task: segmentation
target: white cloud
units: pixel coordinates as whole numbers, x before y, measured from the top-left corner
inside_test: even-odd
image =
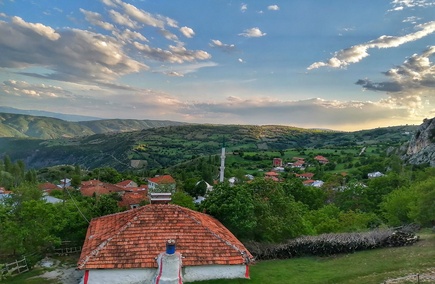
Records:
[[[280,9],[278,5],[270,5],[266,8],[269,10],[274,11],[278,11]]]
[[[231,52],[235,50],[235,45],[233,44],[225,44],[220,41],[221,40],[216,40],[212,39],[210,44],[209,44],[211,47],[219,49],[225,52]]]
[[[64,97],[69,95],[69,93],[61,88],[56,86],[43,84],[31,84],[24,81],[8,80],[0,84],[0,90],[1,90],[10,95],[39,98],[44,98],[42,97],[51,98]]]
[[[115,23],[126,26],[133,29],[139,28],[137,22],[131,19],[126,15],[124,15],[114,10],[110,10],[109,13],[110,16]]]
[[[153,15],[130,4],[124,2],[120,2],[123,8],[125,13],[130,17],[144,24],[149,26],[161,28],[163,29],[165,25],[165,22],[157,17],[153,16]]]
[[[310,65],[307,69],[310,70],[322,67],[343,68],[350,64],[358,62],[369,55],[368,50],[374,48],[382,49],[383,48],[390,48],[397,47],[405,43],[417,40],[427,36],[435,32],[435,21],[434,21],[416,26],[419,31],[402,36],[389,36],[383,35],[377,39],[342,50],[335,53],[334,56],[327,61],[323,62],[316,62]]]
[[[56,32],[53,28],[44,25],[40,23],[31,23],[25,22],[22,18],[15,16],[13,17],[12,18],[12,23],[21,28],[21,30],[25,30],[26,32],[30,32],[30,31],[38,34],[52,41],[58,40],[60,38],[60,34]],[[5,33],[3,34],[7,34],[9,33]]]
[[[242,3],[241,6],[240,10],[242,11],[240,12],[245,12],[248,8],[247,4]]]
[[[186,37],[188,38],[192,38],[195,34],[195,32],[190,28],[185,26],[180,28],[180,32]]]
[[[266,35],[266,33],[263,33],[258,27],[254,27],[254,28],[244,30],[244,32],[239,34],[240,36],[249,37],[261,37]]]
[[[416,7],[423,8],[435,6],[435,2],[434,2],[431,0],[394,0],[390,3],[393,5],[393,9],[389,11],[397,11],[402,10],[406,8],[414,8]]]
[[[110,23],[103,21],[101,14],[94,12],[89,11],[82,9],[79,10],[84,14],[87,21],[92,24],[100,27],[106,30],[110,30],[108,31],[114,30],[114,26]]]
[[[381,91],[392,93],[404,93],[408,96],[409,93],[413,93],[420,92],[424,90],[435,90],[435,65],[430,61],[430,57],[435,56],[435,46],[430,46],[420,54],[414,54],[401,65],[392,68],[383,74],[388,77],[389,81],[374,83],[367,79],[360,79],[356,84],[363,86],[364,90]]]
[[[134,46],[139,50],[147,57],[151,59],[166,62],[172,63],[176,63],[180,64],[185,62],[189,62],[197,60],[201,60],[210,59],[211,55],[204,51],[200,50],[188,50],[182,46],[169,46],[169,50],[164,50],[160,48],[153,48],[148,45],[139,43],[134,41]]]

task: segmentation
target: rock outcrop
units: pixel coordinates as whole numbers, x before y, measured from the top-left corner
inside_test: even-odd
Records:
[[[408,163],[417,165],[422,164],[430,164],[433,168],[435,165],[435,118],[430,119],[425,119],[419,127],[410,141],[407,150],[405,157]]]

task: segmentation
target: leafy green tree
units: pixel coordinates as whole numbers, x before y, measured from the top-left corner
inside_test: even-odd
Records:
[[[294,201],[293,197],[286,194],[279,183],[271,181],[260,181],[261,185],[255,185],[261,187],[261,190],[254,191],[254,199],[255,213],[257,221],[257,225],[254,232],[255,240],[259,241],[274,242],[281,242],[305,234],[311,234],[308,224],[304,218],[306,211],[306,207],[300,203]],[[250,184],[247,185],[249,188]]]
[[[192,196],[182,191],[178,191],[173,194],[172,193],[172,197],[171,204],[175,204],[184,207],[194,210],[196,209]]]
[[[410,214],[413,219],[423,226],[435,226],[435,176],[426,180],[416,184],[413,187],[417,193],[416,197],[417,197],[416,203],[414,207],[411,207],[411,211]]]
[[[254,201],[252,197],[252,192],[243,187],[231,187],[227,184],[220,184],[214,188],[214,189],[201,204],[200,209],[213,216],[223,223],[233,234],[242,239],[251,239],[256,225],[256,221],[254,211]]]
[[[414,221],[410,215],[412,208],[416,208],[416,201],[417,191],[415,187],[404,187],[393,191],[384,197],[384,201],[380,205],[382,213],[387,222],[390,226],[398,226],[411,223]]]
[[[310,210],[318,209],[324,206],[327,196],[326,191],[321,188],[310,186],[304,186],[301,180],[296,178],[287,181],[283,186],[283,187],[287,194],[292,195],[296,201],[301,202],[306,205],[307,205]]]
[[[94,216],[97,217],[115,213],[119,212],[120,210],[118,206],[119,197],[117,193],[112,193],[114,194],[108,194],[100,195],[96,197],[96,201],[93,210]]]

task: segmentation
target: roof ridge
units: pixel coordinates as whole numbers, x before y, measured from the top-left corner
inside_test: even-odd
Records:
[[[82,262],[78,265],[78,269],[81,269],[90,259],[92,257],[98,254],[102,249],[106,247],[106,246],[110,241],[128,228],[130,227],[133,222],[133,221],[137,220],[139,213],[142,210],[137,210],[137,212],[131,217],[133,218],[128,218],[128,222],[122,226],[119,230],[110,237],[106,239],[101,243],[99,244],[97,248],[91,251],[91,253],[86,256]],[[103,216],[102,217],[118,215],[123,215],[120,213],[125,213],[129,211],[123,211],[125,212],[121,212]]]
[[[193,216],[188,214],[182,210],[181,209],[181,208],[185,209],[190,210],[196,214],[197,213],[203,214],[208,217],[211,218],[215,218],[211,216],[204,213],[203,213],[186,208],[185,208],[181,206],[175,205],[177,208],[179,210],[188,217],[193,220],[197,223],[201,225],[202,227],[208,231],[218,239],[222,242],[231,247],[237,251],[239,251],[241,254],[242,255],[246,254],[246,252],[240,249],[235,245],[229,241],[223,238],[218,234],[212,231],[208,226],[204,226],[201,221],[196,218]],[[232,234],[230,231],[229,232]]]

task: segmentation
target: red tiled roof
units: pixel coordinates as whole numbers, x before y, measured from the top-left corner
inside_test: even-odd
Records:
[[[314,173],[303,173],[301,174],[296,174],[297,177],[300,177],[310,179],[314,176]]]
[[[143,191],[141,192],[125,192],[122,196],[122,200],[118,202],[118,204],[120,207],[124,207],[124,206],[129,208],[131,205],[135,205],[140,203],[140,202],[148,199],[147,192],[148,191]]]
[[[273,176],[277,177],[275,176],[279,176],[279,174],[275,172],[270,171],[272,172],[267,172],[266,171],[265,176],[269,176],[269,177]]]
[[[124,191],[124,189],[115,185],[107,183],[99,182],[94,185],[82,186],[80,189],[81,194],[85,196],[90,196],[91,198],[95,192],[96,195],[107,194],[114,192],[119,192]]]
[[[131,180],[125,180],[123,181],[122,181],[116,184],[117,186],[124,187],[134,187],[135,184],[137,186],[136,182],[135,182]]]
[[[49,190],[58,189],[60,188],[56,185],[52,183],[47,182],[45,183],[39,184],[38,187],[40,190]]]
[[[155,183],[160,184],[167,184],[176,183],[172,176],[168,175],[161,175],[163,176],[158,176],[153,178],[149,178],[148,180]]]
[[[151,204],[138,208],[93,219],[89,226],[78,264],[78,269],[96,269],[147,268],[158,267],[155,258],[164,250],[167,239],[174,239],[177,243],[176,249],[183,255],[183,266],[213,265],[217,264],[224,265],[234,265],[248,263],[252,256],[238,239],[218,221],[211,216],[176,205],[165,205]]]

